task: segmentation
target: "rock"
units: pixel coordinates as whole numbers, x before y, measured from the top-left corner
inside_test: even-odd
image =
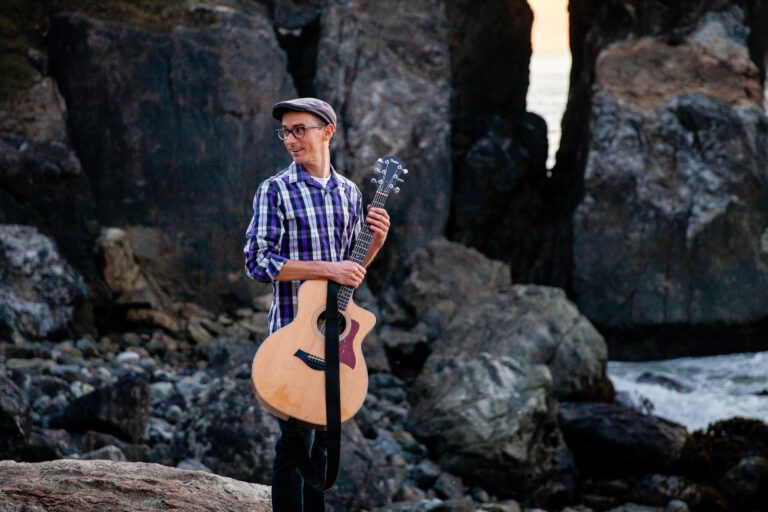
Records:
[[[679,471],[699,481],[716,482],[722,478],[726,472],[733,468],[743,459],[747,457],[757,457],[768,458],[768,425],[761,421],[753,419],[737,418],[712,423],[704,430],[694,432],[685,447],[682,458],[679,464]]]
[[[664,512],[691,512],[688,506],[685,501],[679,500],[673,500],[668,503],[664,509]]]
[[[121,438],[136,442],[143,438],[147,430],[149,419],[149,394],[147,374],[126,368],[117,371],[117,381],[113,384],[103,385],[93,392],[77,399],[68,405],[61,415],[52,419],[52,426],[81,430],[91,429],[113,434]]]
[[[0,507],[30,510],[77,510],[83,512],[101,512],[105,510],[127,512],[148,507],[147,503],[163,503],[167,506],[191,512],[222,510],[236,512],[271,511],[270,489],[266,486],[241,482],[228,478],[195,471],[185,471],[155,464],[100,461],[59,460],[34,464],[9,461],[0,462],[3,478],[0,482]]]
[[[108,445],[96,450],[80,455],[80,460],[108,460],[117,462],[126,461],[127,459],[124,453],[120,449],[120,448],[114,445]]]
[[[661,508],[646,506],[633,503],[628,503],[618,507],[612,508],[607,512],[663,512],[663,509]]]
[[[649,371],[645,371],[635,380],[639,383],[647,383],[656,384],[665,388],[681,393],[690,393],[693,389],[693,388],[665,375],[657,374]]]
[[[463,497],[464,493],[464,488],[461,479],[449,473],[443,472],[437,479],[432,487],[439,498],[448,500],[453,499],[459,499]]]
[[[206,343],[200,344],[196,347],[197,356],[209,362],[209,368],[221,375],[225,375],[231,373],[242,365],[247,365],[249,370],[258,347],[258,343],[252,341],[227,337],[217,337]]]
[[[0,459],[12,459],[18,457],[25,448],[26,441],[32,427],[29,415],[29,410],[23,393],[15,383],[0,373]]]
[[[508,267],[500,262],[488,259],[475,250],[456,243],[438,239],[415,251],[408,260],[409,273],[400,288],[404,303],[423,322],[406,334],[392,328],[382,332],[393,333],[391,356],[399,352],[402,362],[397,368],[411,369],[427,350],[444,354],[476,354],[484,351],[496,355],[507,355],[532,364],[548,364],[553,377],[555,396],[562,399],[569,397],[604,399],[612,397],[612,389],[605,375],[607,349],[601,335],[567,298],[561,289],[531,285],[510,285]],[[404,352],[412,347],[416,355],[407,358]],[[417,353],[419,343],[429,345]],[[454,272],[456,268],[472,269],[465,272]]]
[[[763,508],[768,500],[768,458],[758,457],[748,457],[743,459],[733,468],[727,472],[719,482],[718,487],[727,498],[733,509],[741,511],[757,511]]]
[[[16,341],[43,339],[63,333],[71,326],[76,308],[88,297],[88,291],[81,275],[61,258],[54,242],[31,226],[0,225],[0,261],[5,269],[0,279],[0,336],[4,335]]]
[[[192,459],[184,459],[178,463],[176,467],[179,469],[187,470],[200,471],[213,474],[213,471],[199,461]]]
[[[597,324],[614,327],[679,325],[748,324],[764,319],[768,301],[768,253],[762,249],[761,239],[768,223],[768,209],[763,201],[768,185],[768,118],[763,111],[757,69],[750,59],[746,45],[747,31],[741,9],[734,6],[715,12],[704,11],[689,33],[673,43],[662,37],[635,40],[613,46],[599,54],[596,71],[596,92],[592,98],[591,137],[585,172],[585,196],[574,215],[574,289],[580,309]],[[728,237],[727,249],[719,240]],[[656,65],[662,53],[664,65]],[[629,74],[640,79],[627,81]],[[625,219],[619,227],[617,218]]]
[[[615,404],[577,403],[561,403],[558,419],[566,442],[573,452],[579,472],[595,475],[638,475],[650,472],[667,470],[680,460],[683,453],[683,447],[690,437],[684,427],[653,416],[646,416],[632,409]]]
[[[27,438],[22,460],[30,462],[35,462],[58,459],[73,455],[78,451],[74,440],[66,430],[60,429],[45,429],[37,427],[32,427]]]
[[[248,380],[225,377],[213,378],[208,385],[200,385],[198,390],[190,394],[187,405],[184,409],[185,414],[175,430],[175,442],[181,457],[197,460],[217,474],[252,482],[270,482],[275,443],[279,434],[279,428],[275,418],[258,405],[252,394]]]
[[[356,183],[367,183],[377,158],[389,155],[397,155],[412,172],[406,176],[399,195],[386,205],[395,228],[389,232],[386,249],[374,261],[379,280],[395,272],[400,263],[400,256],[442,233],[448,219],[451,190],[450,129],[450,59],[445,8],[439,0],[419,0],[403,4],[393,0],[377,1],[366,0],[359,2],[333,2],[326,8],[320,20],[320,34],[317,50],[317,73],[314,84],[317,94],[333,105],[339,115],[339,125],[334,138],[337,151],[335,162],[338,169],[348,172]],[[364,186],[363,191],[372,192],[371,186]]]
[[[430,488],[435,482],[441,473],[440,467],[429,459],[423,459],[414,469],[414,479],[419,487],[426,489]]]
[[[247,277],[232,270],[242,267],[242,254],[232,250],[229,242],[244,237],[243,205],[249,204],[259,182],[286,164],[284,149],[274,135],[270,107],[276,98],[296,97],[283,53],[278,44],[264,5],[232,2],[221,6],[170,6],[162,23],[150,24],[151,14],[132,18],[105,8],[99,19],[66,12],[52,16],[47,36],[51,74],[57,81],[68,106],[68,130],[93,187],[100,224],[118,227],[134,226],[169,233],[164,244],[155,245],[155,258],[145,260],[146,266],[177,294],[195,295],[203,303],[217,302],[219,292],[233,292],[247,298]],[[217,220],[213,222],[191,222],[201,218]]]
[[[487,296],[511,285],[509,267],[500,262],[486,258],[478,251],[438,237],[426,245],[412,252],[406,261],[405,268],[409,273],[399,288],[399,296],[408,308],[412,310],[417,319],[421,319],[436,327],[438,333],[452,318],[459,307]],[[456,272],[456,269],[471,269],[471,272]]]
[[[545,365],[523,364],[510,357],[481,353],[456,357],[432,354],[412,391],[414,403],[409,418],[412,433],[427,445],[442,467],[454,473],[470,483],[477,483],[492,492],[504,495],[530,492],[554,474],[558,444],[562,444],[555,422],[555,411],[549,399],[552,383],[549,371]]]
[[[436,353],[456,355],[486,352],[499,356],[509,356],[527,364],[547,364],[552,375],[554,396],[560,399],[604,399],[613,396],[605,372],[607,349],[602,337],[592,325],[566,297],[561,289],[531,285],[515,285],[509,290],[499,292],[473,304],[465,304],[456,314],[432,349]]]

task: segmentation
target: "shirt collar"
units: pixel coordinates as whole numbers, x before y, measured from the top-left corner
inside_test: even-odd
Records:
[[[289,182],[294,183],[301,180],[311,186],[319,188],[324,188],[317,181],[313,179],[309,173],[302,164],[296,164],[294,161],[290,166]],[[330,170],[331,179],[327,182],[326,189],[332,189],[338,186],[343,187],[340,179],[332,164],[331,163]]]

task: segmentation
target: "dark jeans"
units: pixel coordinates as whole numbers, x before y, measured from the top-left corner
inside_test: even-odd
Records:
[[[294,453],[293,443],[300,443],[311,455],[312,466],[319,475],[324,475],[326,462],[327,450],[326,432],[303,428],[292,422],[278,420],[281,430],[281,436],[276,444],[272,478],[272,498],[273,512],[321,512],[325,511],[324,494],[314,489],[305,482],[298,470]]]

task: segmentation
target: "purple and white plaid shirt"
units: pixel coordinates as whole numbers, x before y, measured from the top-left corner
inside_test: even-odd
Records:
[[[253,217],[246,233],[245,258],[245,269],[248,276],[260,282],[273,282],[273,301],[269,314],[269,334],[291,322],[295,317],[297,306],[297,294],[301,281],[274,281],[286,260],[323,261],[335,262],[350,259],[355,242],[364,221],[362,209],[362,195],[356,184],[337,173],[331,166],[331,177],[325,188],[311,177],[302,164],[293,164],[264,181],[258,188],[253,201]]]

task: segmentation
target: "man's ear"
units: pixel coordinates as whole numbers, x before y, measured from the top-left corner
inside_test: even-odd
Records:
[[[335,132],[335,126],[330,124],[329,124],[325,126],[323,130],[324,140],[328,140],[330,141],[333,136]]]

